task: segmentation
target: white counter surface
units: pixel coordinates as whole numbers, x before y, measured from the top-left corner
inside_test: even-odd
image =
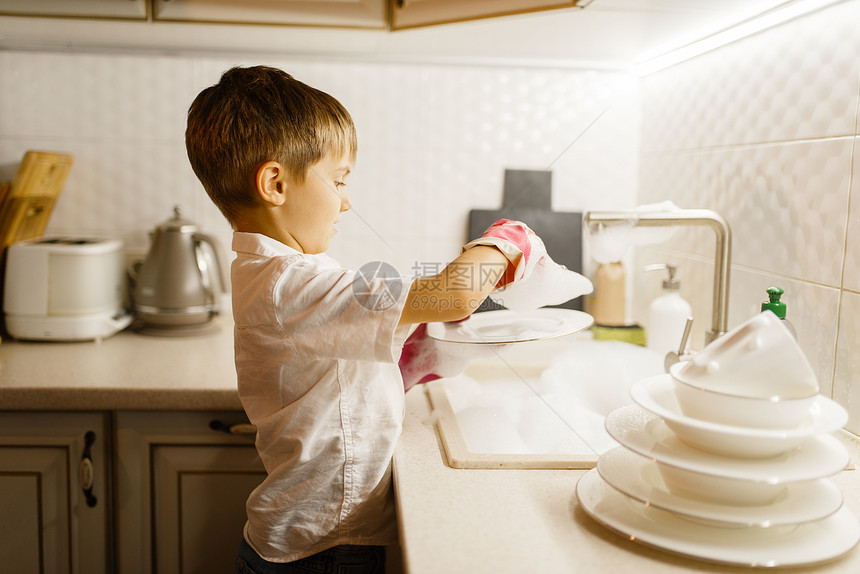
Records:
[[[447,466],[433,423],[433,417],[423,387],[416,387],[407,394],[407,415],[394,463],[402,546],[408,574],[553,573],[613,573],[662,574],[672,572],[749,572],[755,569],[721,565],[685,558],[638,544],[597,524],[579,506],[575,493],[576,482],[587,471],[569,470],[455,469]],[[791,572],[860,573],[860,548],[856,547],[839,559],[819,565],[787,569]],[[843,494],[845,505],[860,518],[860,470],[845,470],[833,478]],[[860,460],[857,445],[845,435],[853,461]]]
[[[193,336],[173,337],[145,335],[128,329],[99,342],[24,342],[6,339],[0,345],[0,410],[240,410],[233,357],[233,333],[231,316],[216,317],[206,330]]]
[[[447,466],[433,423],[433,416],[422,385],[407,393],[407,414],[394,462],[401,540],[407,574],[553,573],[558,572],[635,572],[639,574],[678,572],[742,572],[750,569],[728,567],[684,558],[636,544],[598,525],[577,505],[575,485],[585,471],[570,470],[454,469]],[[127,331],[97,343],[29,343],[5,340],[0,345],[0,410],[240,410],[233,361],[232,323],[229,317],[216,318],[214,332],[193,337],[155,337]],[[847,470],[833,478],[844,494],[846,507],[860,517],[860,470]],[[839,560],[815,566],[791,569],[791,572],[860,573],[860,549],[855,548]],[[852,460],[860,461],[860,449],[851,441]]]

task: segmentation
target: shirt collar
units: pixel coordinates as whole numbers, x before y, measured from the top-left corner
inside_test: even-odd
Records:
[[[277,240],[263,234],[233,231],[232,249],[238,253],[247,253],[270,257],[299,254],[302,253]]]

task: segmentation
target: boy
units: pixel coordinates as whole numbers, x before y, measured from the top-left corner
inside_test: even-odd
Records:
[[[534,235],[522,224],[507,221],[490,229],[484,238],[466,246],[463,253],[437,276],[412,280],[401,277],[364,277],[344,269],[324,254],[337,231],[335,225],[350,207],[345,181],[357,154],[357,141],[352,118],[338,101],[277,69],[260,66],[227,70],[217,84],[201,92],[189,108],[186,141],[190,163],[208,194],[234,228],[233,249],[238,254],[231,268],[236,365],[240,398],[249,420],[257,427],[256,445],[268,475],[247,501],[247,520],[237,562],[237,572],[334,572],[347,565],[350,572],[384,572],[383,546],[396,541],[390,464],[404,414],[404,387],[419,381],[433,368],[432,353],[417,352],[428,364],[413,365],[405,384],[397,363],[411,324],[466,319],[495,286],[509,283],[522,275]],[[420,350],[426,340],[416,336],[409,345]]]

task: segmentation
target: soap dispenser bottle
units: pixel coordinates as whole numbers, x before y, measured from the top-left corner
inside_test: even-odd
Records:
[[[790,321],[786,319],[786,304],[780,301],[781,296],[784,294],[784,290],[778,287],[771,287],[766,290],[769,299],[761,304],[761,312],[769,310],[782,320],[783,326],[784,324],[795,338],[797,338],[797,332],[795,327]]]
[[[668,271],[668,277],[662,281],[663,294],[651,301],[647,334],[647,347],[661,354],[677,351],[680,344],[687,320],[692,314],[691,306],[680,294],[680,281],[676,278],[677,264],[658,264],[646,267],[645,271],[658,270],[664,270]]]

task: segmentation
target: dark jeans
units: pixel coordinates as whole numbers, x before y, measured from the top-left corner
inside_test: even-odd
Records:
[[[275,563],[264,561],[243,538],[237,555],[236,566],[236,574],[385,574],[385,546],[367,546],[345,545],[337,546],[308,557],[289,563]]]

